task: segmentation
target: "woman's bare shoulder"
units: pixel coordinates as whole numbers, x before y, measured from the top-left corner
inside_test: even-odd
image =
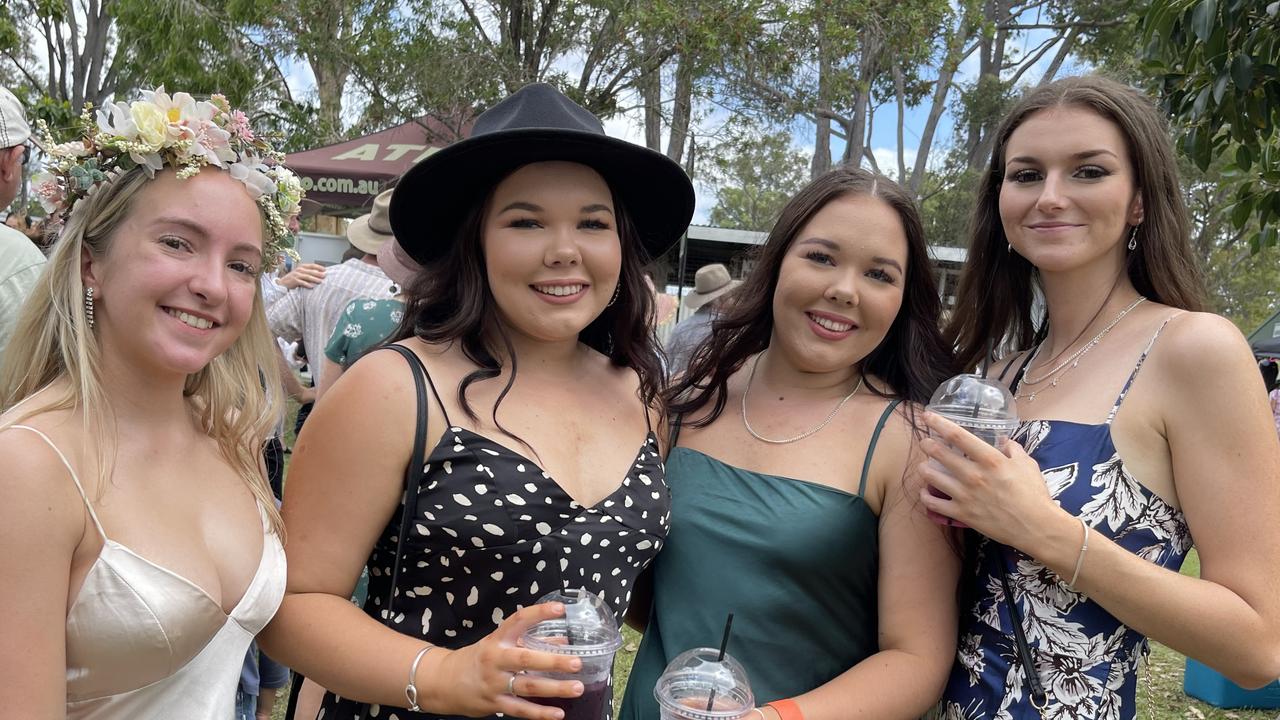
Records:
[[[80,539],[85,518],[84,501],[76,488],[78,481],[87,493],[92,496],[95,482],[76,469],[76,456],[72,448],[82,436],[58,413],[43,413],[0,428],[0,524],[13,527],[36,521],[50,538],[70,542],[72,548]]]
[[[1162,384],[1171,383],[1174,388],[1197,384],[1204,385],[1207,378],[1220,377],[1224,374],[1238,374],[1253,379],[1259,372],[1248,342],[1240,330],[1224,317],[1208,312],[1174,312],[1158,325],[1159,334],[1151,348],[1149,360],[1155,374],[1161,378]]]

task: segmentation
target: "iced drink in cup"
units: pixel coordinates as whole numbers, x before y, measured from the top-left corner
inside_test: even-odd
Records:
[[[962,374],[945,381],[935,392],[928,406],[928,410],[959,425],[993,447],[1002,448],[1017,428],[1018,416],[1014,397],[1005,387],[994,381],[975,374]],[[928,510],[928,516],[937,523],[965,528],[964,524]],[[930,486],[929,490],[935,496],[950,499],[947,495]]]
[[[529,628],[521,639],[525,647],[538,651],[580,657],[582,665],[578,673],[532,672],[528,674],[559,680],[578,680],[584,685],[584,693],[576,698],[529,698],[532,702],[563,709],[565,720],[602,720],[611,702],[610,680],[615,654],[623,641],[613,613],[599,597],[581,588],[552,592],[540,598],[538,602],[561,602],[565,607],[564,617],[543,621]]]
[[[712,648],[698,648],[684,652],[669,663],[655,685],[654,694],[660,706],[660,720],[740,720],[748,717],[756,703],[744,670],[740,663],[730,656]]]

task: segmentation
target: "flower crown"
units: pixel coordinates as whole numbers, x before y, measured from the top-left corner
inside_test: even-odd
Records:
[[[245,113],[231,109],[224,95],[213,95],[209,101],[198,101],[183,91],[170,96],[160,87],[137,102],[108,104],[94,115],[91,105],[86,104],[80,118],[80,138],[56,144],[44,120],[38,123],[49,168],[32,177],[34,192],[56,223],[65,220],[78,200],[91,196],[102,184],[139,166],[151,177],[166,165],[176,168],[178,179],[190,178],[208,164],[225,170],[244,185],[266,215],[269,236],[264,249],[264,270],[273,268],[292,245],[287,221],[299,212],[303,191],[297,176],[283,165],[284,156],[251,130]]]

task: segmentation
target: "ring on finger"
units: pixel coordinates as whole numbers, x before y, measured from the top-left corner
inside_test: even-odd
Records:
[[[518,676],[525,671],[520,671],[518,672],[513,672],[508,682],[507,689],[507,694],[514,696],[518,694],[515,691],[515,683]]]

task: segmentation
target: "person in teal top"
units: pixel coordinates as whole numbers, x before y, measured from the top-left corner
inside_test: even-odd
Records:
[[[411,258],[395,238],[388,233],[377,255],[378,265],[393,283],[394,298],[389,299],[357,298],[348,303],[338,321],[325,348],[317,394],[317,399],[322,396],[350,366],[367,352],[380,344],[395,331],[403,319],[406,291],[418,276],[421,266]],[[387,191],[378,197],[372,216],[383,215],[392,191]]]
[[[398,298],[387,300],[380,300],[369,298],[358,298],[351,301],[344,310],[324,351],[327,359],[345,368],[359,358],[369,349],[378,345],[393,332],[403,318],[404,301]]]
[[[650,603],[633,599],[631,622],[647,626],[621,705],[621,720],[653,720],[660,714],[652,689],[667,663],[686,649],[718,646],[728,613],[735,613],[728,651],[744,665],[764,719],[914,718],[937,703],[955,651],[959,557],[948,531],[928,520],[918,499],[917,409],[955,369],[953,356],[937,330],[941,308],[917,209],[908,195],[891,180],[847,166],[817,178],[788,203],[764,245],[754,268],[668,395],[672,439],[666,468],[672,503],[669,541],[652,566]]]

